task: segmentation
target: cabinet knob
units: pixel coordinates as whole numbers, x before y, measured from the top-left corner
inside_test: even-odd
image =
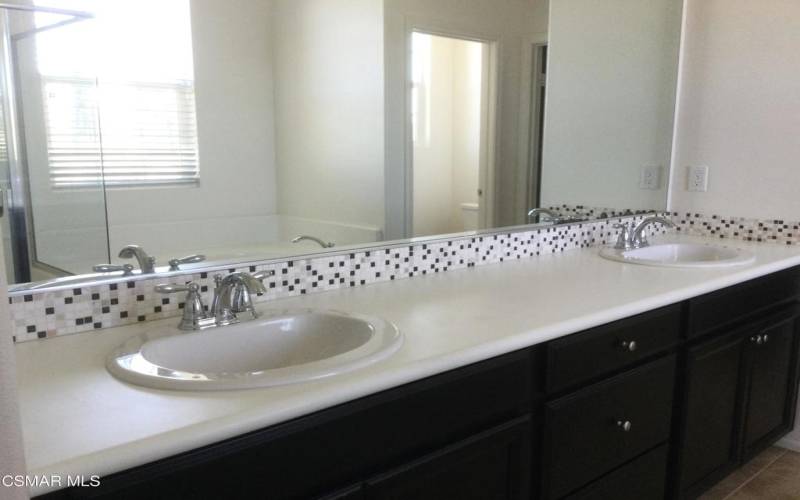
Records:
[[[767,334],[763,334],[762,339],[763,337],[763,343],[767,343],[769,340],[769,335]]]
[[[637,350],[638,346],[637,342],[635,341],[622,341],[620,345],[623,350],[629,352],[633,352]]]
[[[626,421],[619,420],[616,424],[623,432],[628,432],[630,431],[632,427],[632,423],[631,422],[626,420]]]

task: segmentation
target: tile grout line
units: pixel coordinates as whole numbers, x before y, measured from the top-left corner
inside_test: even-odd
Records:
[[[765,465],[752,475],[736,488],[729,494],[722,499],[727,500],[731,498],[748,484],[770,467],[781,458],[787,454],[788,450],[783,449],[783,451],[779,454],[771,461]]]

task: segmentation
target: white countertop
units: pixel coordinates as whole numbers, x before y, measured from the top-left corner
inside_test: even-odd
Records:
[[[379,316],[395,323],[406,337],[403,347],[393,357],[370,367],[319,381],[270,388],[213,392],[175,392],[131,386],[110,376],[104,367],[105,356],[124,340],[146,329],[177,322],[175,318],[17,345],[21,409],[29,475],[61,474],[106,475],[252,431],[399,385],[699,295],[800,264],[800,247],[725,241],[718,243],[752,250],[757,260],[751,265],[719,269],[673,269],[622,264],[599,258],[597,248],[448,272],[272,302],[260,307],[335,309]],[[670,236],[668,240],[719,241]],[[30,490],[33,495],[48,491],[41,487]]]

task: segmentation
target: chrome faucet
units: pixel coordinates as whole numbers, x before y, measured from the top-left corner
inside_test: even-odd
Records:
[[[588,216],[582,214],[570,215],[561,215],[553,210],[545,208],[534,208],[527,213],[529,224],[534,217],[539,217],[538,221],[543,222],[540,216],[546,216],[548,221],[554,224],[575,223],[583,222],[587,220]]]
[[[252,302],[252,294],[267,292],[262,282],[265,278],[274,275],[274,271],[269,270],[251,274],[242,272],[234,273],[225,276],[219,275],[215,276],[216,287],[210,312],[206,307],[200,294],[201,287],[193,282],[184,285],[164,284],[155,286],[155,291],[165,294],[187,292],[183,310],[183,316],[178,326],[180,330],[191,331],[199,330],[240,323],[237,313],[250,312],[252,320],[258,317]]]
[[[107,273],[122,272],[122,277],[132,276],[134,268],[131,264],[118,265],[110,264],[97,264],[99,265],[94,265],[92,269],[96,273]]]
[[[297,243],[301,241],[307,240],[316,242],[318,244],[323,248],[333,248],[336,244],[332,242],[326,242],[316,237],[308,235],[301,235],[296,237],[291,240],[292,243]]]
[[[216,286],[211,310],[217,326],[221,326],[238,323],[237,313],[250,312],[252,320],[258,317],[252,302],[252,294],[266,293],[266,288],[261,280],[272,275],[275,271],[263,271],[258,273],[251,274],[242,272],[233,273],[226,276],[216,275],[215,280]]]
[[[628,223],[617,223],[613,227],[621,230],[615,245],[614,249],[627,250],[645,247],[649,245],[644,231],[652,224],[660,224],[670,228],[675,227],[675,224],[669,219],[659,216],[650,216],[641,221],[638,225],[634,225],[632,221]]]
[[[178,327],[180,330],[190,331],[199,330],[215,326],[213,319],[208,314],[200,293],[201,287],[196,283],[192,282],[185,285],[180,285],[162,284],[155,287],[156,292],[164,294],[168,294],[182,292],[187,292],[186,298],[184,302],[183,315]]]
[[[531,222],[536,216],[539,222],[544,222],[541,218],[543,215],[547,217],[547,220],[555,222],[560,218],[559,214],[552,210],[545,208],[535,208],[527,212],[528,222]]]
[[[169,271],[176,271],[180,270],[180,265],[198,263],[202,262],[206,260],[206,256],[201,254],[196,254],[180,258],[172,259],[168,261],[170,266]]]
[[[140,267],[142,274],[151,274],[155,272],[155,265],[156,261],[155,257],[150,256],[145,252],[143,248],[137,245],[127,245],[119,252],[118,257],[121,258],[136,258]]]

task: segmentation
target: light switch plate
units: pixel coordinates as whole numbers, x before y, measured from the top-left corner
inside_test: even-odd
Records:
[[[687,187],[688,191],[699,192],[706,192],[708,188],[708,178],[709,168],[706,166],[690,166],[688,169],[688,185]]]
[[[657,165],[646,165],[641,169],[639,188],[645,190],[656,190],[660,189],[661,181],[661,166]]]

